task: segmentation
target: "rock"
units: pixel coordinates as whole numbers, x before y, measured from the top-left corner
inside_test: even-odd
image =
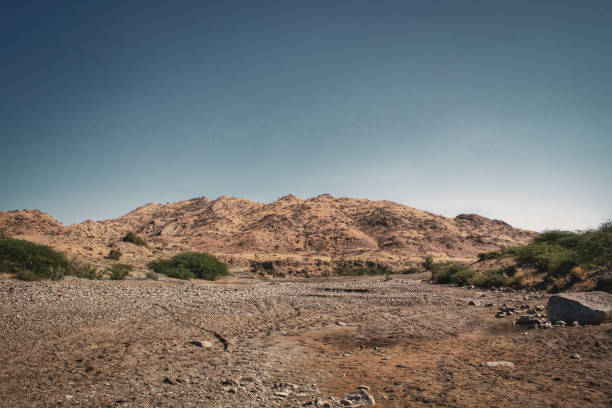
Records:
[[[535,310],[540,311],[544,311],[545,307],[542,305],[537,305],[536,307],[535,305]]]
[[[543,328],[552,328],[552,323],[549,321],[545,321],[547,322],[542,323],[540,327]]]
[[[533,325],[533,324],[540,325],[541,321],[538,319],[532,316],[528,315],[521,315],[517,321],[518,324]]]
[[[547,307],[548,316],[552,320],[577,321],[581,324],[599,324],[607,322],[612,322],[612,294],[604,292],[597,291],[593,292],[565,293],[554,295],[550,297]]]
[[[221,385],[233,387],[238,387],[240,384],[235,379],[229,378],[221,382]]]
[[[336,325],[341,326],[347,326],[347,323],[341,321],[337,321],[336,324]]]
[[[213,344],[211,342],[207,341],[201,341],[196,340],[188,342],[188,343],[195,346],[203,348],[212,348],[213,346]]]
[[[581,324],[577,321],[572,321],[571,326],[575,327],[579,327],[580,325]]]
[[[507,361],[492,361],[490,362],[485,362],[481,364],[481,366],[490,367],[506,367],[513,368],[514,366],[515,365],[511,362]]]
[[[340,399],[340,404],[344,406],[351,406],[353,405],[352,402],[346,399],[342,399],[341,401]]]
[[[557,326],[566,326],[566,322],[562,320],[559,320],[552,323],[554,324],[552,325]]]
[[[366,391],[370,389],[370,387],[365,385],[361,385],[356,388],[359,390],[366,390]]]
[[[176,381],[173,380],[168,377],[165,377],[163,381],[163,383],[171,385],[175,385],[177,384]]]
[[[580,355],[576,353],[577,354],[573,354],[571,357],[572,359],[576,359],[580,360],[581,358],[581,356]]]
[[[468,305],[475,306],[479,306],[481,305],[480,301],[476,300],[470,300],[468,303]]]
[[[366,390],[358,388],[357,392],[348,394],[345,398],[355,404],[368,405],[375,406],[375,401],[373,396],[366,392]]]
[[[275,396],[283,398],[285,398],[289,396],[289,393],[287,392],[277,391],[279,392],[275,392],[274,395]]]

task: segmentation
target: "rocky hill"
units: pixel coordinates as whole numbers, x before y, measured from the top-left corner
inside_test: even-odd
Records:
[[[100,264],[109,262],[103,258],[111,248],[119,249],[127,256],[123,260],[142,267],[149,260],[187,250],[208,251],[235,265],[260,264],[273,271],[320,273],[330,272],[338,263],[349,262],[359,265],[369,262],[381,263],[396,269],[416,264],[431,254],[436,260],[473,261],[478,253],[528,242],[536,233],[511,227],[503,221],[493,220],[473,214],[462,214],[450,219],[393,202],[334,197],[325,194],[304,200],[290,194],[268,204],[224,196],[212,201],[204,197],[167,204],[146,204],[119,218],[100,221],[91,220],[65,227],[48,215],[37,210],[0,212],[0,228],[10,235],[53,246],[85,261]],[[134,231],[149,243],[146,249],[119,241],[127,231]]]

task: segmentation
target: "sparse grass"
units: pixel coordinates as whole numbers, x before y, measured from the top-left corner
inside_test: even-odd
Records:
[[[212,255],[207,253],[187,252],[175,256],[169,259],[162,259],[148,263],[147,267],[157,273],[163,274],[172,277],[182,279],[192,279],[196,278],[210,280],[215,280],[220,277],[228,275],[227,266]]]
[[[121,251],[116,249],[111,249],[109,253],[105,258],[117,261],[118,261],[122,255]]]
[[[425,260],[423,264],[423,267],[428,271],[432,270],[433,266],[435,265],[434,262],[433,258],[430,256],[428,256]]]
[[[414,274],[422,272],[417,268],[415,267],[410,267],[402,272],[404,274]]]
[[[124,280],[134,268],[133,265],[125,264],[113,264],[108,270],[110,273],[110,280]]]
[[[122,238],[122,241],[125,242],[131,243],[140,246],[147,246],[147,243],[135,233],[130,231]]]

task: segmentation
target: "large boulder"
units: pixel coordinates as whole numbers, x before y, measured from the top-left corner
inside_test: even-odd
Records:
[[[554,295],[550,297],[547,307],[548,318],[552,321],[562,320],[568,322],[577,321],[581,324],[598,324],[606,322],[612,322],[612,294],[604,292],[597,292],[566,293]]]

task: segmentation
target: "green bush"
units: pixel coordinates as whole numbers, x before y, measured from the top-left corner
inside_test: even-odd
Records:
[[[122,239],[123,242],[126,242],[134,244],[140,246],[147,246],[147,243],[141,238],[133,232],[128,232]]]
[[[40,279],[36,274],[29,270],[21,270],[17,272],[16,277],[21,280],[26,281],[36,281]]]
[[[219,277],[228,275],[227,266],[212,255],[207,253],[187,252],[175,256],[169,259],[162,259],[148,263],[147,267],[157,273],[163,274],[172,277],[182,279],[191,279],[196,278],[210,280],[215,280]]]
[[[451,275],[450,280],[454,283],[461,286],[467,285],[472,283],[473,279],[476,275],[476,272],[467,268],[459,266],[454,266],[449,268]]]
[[[131,265],[127,264],[115,264],[110,268],[108,270],[110,273],[110,279],[113,280],[124,280],[126,276],[129,276],[129,273],[135,268]]]
[[[82,265],[75,265],[75,276],[87,279],[98,280],[102,279],[103,275],[98,269],[90,264],[86,264]]]
[[[498,259],[501,257],[502,253],[499,251],[490,251],[492,252],[487,252],[478,254],[478,260],[480,261],[484,261],[494,259]]]
[[[477,274],[474,281],[474,285],[484,288],[496,287],[509,286],[510,281],[501,268],[497,270],[491,270],[483,271]]]
[[[105,258],[117,261],[118,261],[122,255],[123,254],[119,251],[121,250],[111,249],[109,253]]]
[[[353,267],[355,268],[341,267],[336,269],[336,275],[341,276],[360,276],[381,275],[385,275],[391,272],[386,268],[382,268],[378,266],[374,266],[372,267]]]
[[[73,274],[74,269],[64,255],[47,246],[37,244],[23,240],[15,239],[7,237],[0,237],[0,271],[17,275],[22,279],[27,280],[50,279],[60,279],[66,274]]]
[[[425,270],[432,270],[434,263],[433,258],[430,256],[428,256],[425,260],[423,264]]]

